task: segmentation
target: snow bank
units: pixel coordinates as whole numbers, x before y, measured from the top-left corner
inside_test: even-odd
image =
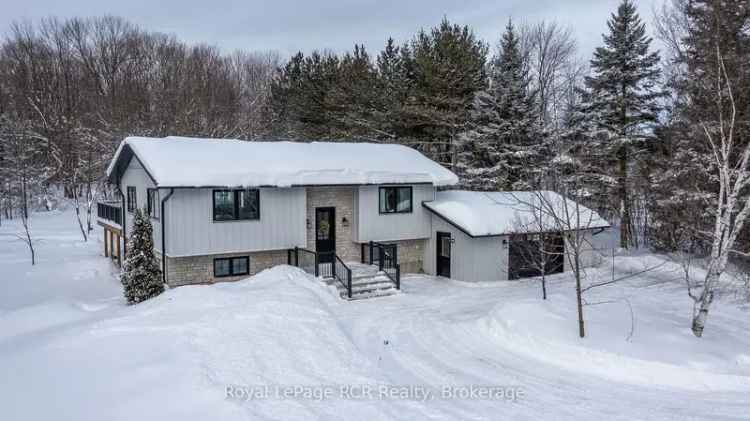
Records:
[[[647,311],[636,312],[635,327],[626,303],[610,304],[601,308],[585,307],[587,338],[581,340],[577,335],[577,316],[573,295],[554,294],[546,301],[529,299],[497,305],[488,315],[477,320],[477,327],[481,334],[494,338],[498,345],[517,354],[577,373],[585,373],[615,381],[650,387],[674,388],[698,391],[727,391],[750,392],[750,366],[739,365],[744,356],[739,349],[727,346],[727,339],[715,341],[710,337],[701,339],[693,337],[684,321],[679,322],[668,317],[651,318]],[[634,335],[628,338],[632,327]]]
[[[451,185],[458,183],[457,176],[412,148],[394,144],[314,142],[309,143],[293,142],[251,142],[236,140],[171,137],[161,138],[129,137],[122,141],[107,171],[110,176],[125,147],[130,147],[160,187],[213,187],[218,186],[239,187],[313,185],[348,184],[431,183],[438,186]]]
[[[2,322],[16,326],[26,334],[0,337],[4,381],[0,385],[5,419],[93,419],[131,419],[135,412],[140,419],[186,419],[265,418],[308,419],[327,415],[333,418],[337,413],[325,402],[295,404],[269,400],[248,403],[227,401],[225,394],[228,386],[346,384],[372,383],[379,381],[370,361],[362,356],[338,324],[329,307],[339,305],[338,301],[314,279],[297,268],[279,266],[237,283],[175,288],[140,305],[110,309],[104,318],[76,323],[56,324],[54,331],[38,319],[64,316],[67,322],[81,320],[70,309],[47,307],[42,311],[32,308],[16,312]],[[41,384],[45,390],[54,389],[54,398],[38,406],[39,394],[33,393]]]
[[[444,218],[454,223],[473,236],[499,235],[513,233],[536,232],[561,229],[561,225],[553,218],[570,214],[570,222],[563,225],[565,229],[579,228],[584,229],[608,227],[611,225],[594,211],[583,206],[576,207],[574,202],[565,200],[558,194],[550,191],[532,192],[480,192],[455,190],[437,192],[435,201],[425,202],[425,206]],[[579,220],[575,219],[577,209]],[[546,199],[540,202],[540,196]],[[540,209],[544,209],[540,216]],[[566,206],[569,211],[565,213]]]

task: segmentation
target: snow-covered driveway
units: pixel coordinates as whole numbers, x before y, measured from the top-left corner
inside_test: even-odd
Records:
[[[748,419],[750,408],[750,367],[746,359],[742,368],[728,356],[727,371],[735,369],[743,375],[721,375],[651,360],[635,359],[627,355],[593,349],[602,342],[595,339],[607,327],[624,328],[606,335],[611,347],[622,346],[629,353],[646,352],[653,335],[661,335],[650,326],[639,326],[638,317],[647,318],[643,311],[636,310],[636,329],[631,342],[626,341],[630,328],[629,310],[624,306],[587,307],[591,321],[591,337],[583,341],[578,340],[575,316],[569,282],[559,278],[552,283],[550,301],[570,301],[569,306],[542,305],[532,285],[504,283],[481,287],[440,279],[415,277],[405,282],[404,294],[398,298],[364,303],[349,312],[353,340],[395,383],[436,385],[468,384],[520,386],[525,396],[514,402],[478,400],[438,400],[414,409],[419,416],[444,419],[580,419]],[[747,326],[747,314],[744,319],[724,345],[735,347],[726,354],[749,355],[748,338],[740,339]],[[654,350],[652,358],[676,358],[696,350],[695,359],[703,362],[710,350],[698,343],[691,349]],[[649,294],[651,303],[683,292],[673,285],[661,285],[644,291],[627,291],[636,295]],[[682,314],[675,331],[664,331],[662,336],[673,337],[650,345],[676,344],[677,338],[690,340],[686,314]],[[551,324],[533,313],[542,310],[561,317]],[[565,329],[549,336],[543,336],[548,329]],[[578,344],[594,341],[590,348]],[[725,357],[720,351],[716,359]],[[720,340],[714,337],[705,342]]]
[[[176,288],[138,306],[126,306],[109,263],[99,255],[100,243],[82,244],[70,213],[37,216],[33,224],[40,239],[38,266],[30,267],[22,244],[11,240],[12,225],[0,227],[0,278],[0,420],[71,419],[75,420],[336,419],[347,420],[564,419],[587,420],[616,419],[690,419],[737,420],[750,418],[750,316],[733,302],[716,305],[703,339],[694,339],[688,328],[690,302],[668,267],[588,295],[589,302],[613,301],[585,308],[589,338],[578,340],[571,280],[563,275],[550,280],[548,301],[541,301],[537,282],[471,284],[417,275],[405,276],[402,295],[347,303],[311,277],[292,267],[279,267],[237,283]],[[413,394],[406,399],[384,399],[377,390],[369,398],[345,399],[340,392],[351,384],[353,391],[385,385],[392,391],[428,390],[430,395]],[[442,397],[443,387],[463,393],[471,386],[514,393],[513,398]],[[300,387],[297,397],[257,396],[249,400],[242,393],[259,390],[270,385],[277,391]],[[617,271],[637,271],[651,256],[621,259]],[[322,389],[333,393],[326,398],[314,395]]]

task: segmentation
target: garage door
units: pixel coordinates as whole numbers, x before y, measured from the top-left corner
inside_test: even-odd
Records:
[[[516,279],[541,276],[542,272],[542,266],[544,266],[546,274],[562,273],[564,266],[564,242],[561,234],[524,234],[511,236],[509,242],[509,266],[508,271],[509,279]],[[543,240],[545,247],[540,247]]]

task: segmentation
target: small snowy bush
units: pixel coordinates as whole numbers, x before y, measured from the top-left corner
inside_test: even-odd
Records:
[[[135,209],[133,229],[131,233],[121,277],[121,282],[124,288],[124,294],[129,304],[138,303],[158,295],[164,291],[159,264],[153,252],[152,227],[150,220],[141,210]]]

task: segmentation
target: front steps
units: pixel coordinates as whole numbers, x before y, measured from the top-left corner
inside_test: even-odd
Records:
[[[347,300],[358,300],[371,298],[382,297],[393,295],[399,292],[395,287],[395,285],[383,272],[379,272],[375,266],[365,265],[352,265],[352,298],[348,297],[347,289],[344,285],[333,278],[324,279],[328,284],[336,287],[341,298]]]

